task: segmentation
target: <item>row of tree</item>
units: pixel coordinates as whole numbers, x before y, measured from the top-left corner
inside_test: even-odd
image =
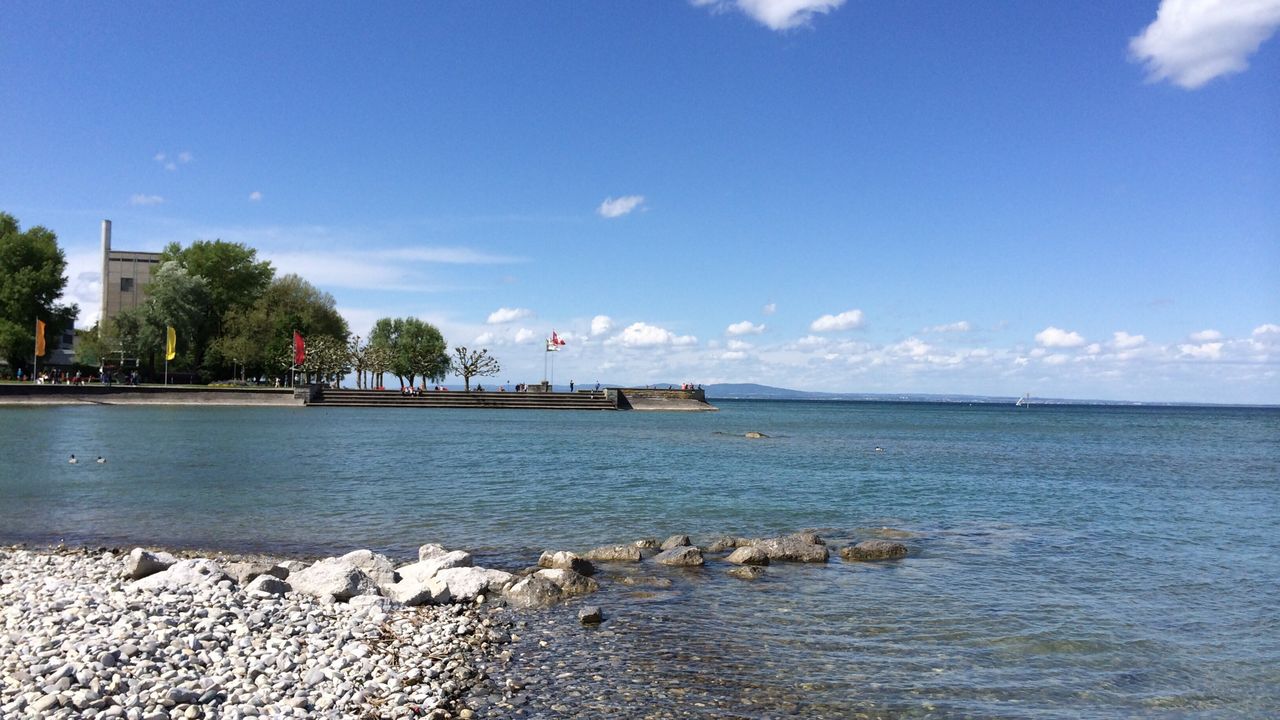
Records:
[[[145,301],[80,335],[77,360],[87,367],[135,367],[154,378],[163,359],[167,327],[174,328],[179,339],[176,358],[169,363],[169,370],[205,382],[233,377],[279,377],[294,367],[293,332],[305,337],[306,359],[297,369],[313,381],[333,381],[354,371],[358,387],[382,387],[385,374],[394,375],[403,387],[426,381],[441,382],[451,372],[462,377],[468,390],[472,377],[496,375],[501,366],[484,350],[472,351],[460,346],[451,354],[438,328],[415,317],[379,319],[366,338],[353,337],[332,296],[292,273],[277,277],[270,263],[257,258],[257,251],[240,243],[199,240],[185,247],[173,242],[163,250],[160,264],[144,288]],[[37,226],[21,232],[14,217],[0,212],[0,352],[11,368],[24,367],[34,351],[34,327],[37,317],[47,323],[50,348],[56,348],[61,332],[72,327],[79,308],[58,303],[67,284],[65,258],[52,231]]]

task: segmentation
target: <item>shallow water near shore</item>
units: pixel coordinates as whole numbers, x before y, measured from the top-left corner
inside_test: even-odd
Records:
[[[605,567],[598,601],[611,619],[598,631],[576,628],[566,607],[551,657],[532,645],[523,661],[532,676],[573,671],[587,678],[576,706],[632,703],[635,715],[1015,717],[1262,716],[1280,709],[1280,414],[1276,409],[1097,407],[723,401],[714,414],[336,409],[132,407],[0,408],[0,542],[170,546],[317,555],[367,547],[407,559],[424,541],[473,550],[487,564],[512,569],[530,565],[542,549],[576,549],[685,532],[704,542],[723,534],[757,537],[814,528],[834,547],[900,529],[913,554],[885,564],[772,565],[760,582],[732,580],[717,561],[697,570]],[[625,572],[671,580],[671,587],[627,586],[615,581]]]

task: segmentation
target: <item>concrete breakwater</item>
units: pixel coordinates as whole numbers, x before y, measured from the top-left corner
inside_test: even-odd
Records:
[[[617,388],[596,391],[564,392],[429,392],[409,396],[397,391],[333,389],[315,385],[292,388],[212,387],[147,385],[140,386],[88,384],[78,385],[9,384],[0,384],[0,405],[188,405],[358,407],[445,409],[633,410],[648,411],[713,411],[718,409],[707,403],[702,390],[676,390]]]

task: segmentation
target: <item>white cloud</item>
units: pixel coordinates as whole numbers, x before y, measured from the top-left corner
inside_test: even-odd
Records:
[[[1052,326],[1050,326],[1035,335],[1036,342],[1045,347],[1052,348],[1070,348],[1083,346],[1086,342],[1082,336],[1073,331],[1068,331]]]
[[[762,311],[764,315],[768,316],[772,315],[776,313],[777,307],[776,303],[771,302],[763,306]]]
[[[716,11],[724,11],[735,8],[760,23],[774,30],[784,30],[807,25],[816,14],[824,14],[843,5],[846,0],[690,0],[695,6],[709,7]]]
[[[591,319],[590,333],[593,337],[604,334],[610,331],[613,326],[613,321],[609,316],[603,315],[597,315]]]
[[[525,328],[520,328],[516,333],[514,337],[514,342],[518,344],[526,343],[534,338],[535,336],[534,332]]]
[[[1204,359],[1215,360],[1221,357],[1224,342],[1207,342],[1200,344],[1183,344],[1178,346],[1179,351],[1185,356],[1196,359]]]
[[[173,162],[168,162],[164,164],[164,169],[168,171],[177,171],[177,164]]]
[[[597,209],[597,213],[604,218],[616,218],[627,214],[635,210],[644,203],[645,197],[641,195],[629,195],[616,198],[610,197],[606,198]]]
[[[1051,354],[1046,356],[1041,360],[1044,364],[1053,366],[1062,365],[1069,361],[1069,356],[1062,354]]]
[[[507,264],[523,262],[522,258],[492,254],[474,250],[469,248],[451,247],[412,247],[378,251],[377,256],[388,259],[447,264]]]
[[[474,342],[475,345],[489,345],[494,343],[495,339],[495,335],[491,332],[485,332],[475,337]]]
[[[256,202],[261,201],[263,196],[260,191],[254,191],[249,194],[248,199],[252,202]]]
[[[1147,340],[1142,334],[1132,335],[1124,331],[1115,331],[1113,335],[1112,345],[1118,349],[1133,349],[1141,346],[1145,344]]]
[[[737,361],[746,358],[746,353],[739,351],[726,351],[719,356],[721,360],[732,361]]]
[[[753,346],[749,343],[735,339],[727,342],[726,347],[732,351],[745,351],[751,349]]]
[[[695,336],[678,336],[667,329],[641,322],[636,322],[627,327],[613,341],[627,347],[651,347],[668,345],[677,346],[686,346],[696,344],[697,340]]]
[[[927,329],[928,332],[942,333],[957,332],[969,332],[972,328],[971,324],[967,321],[962,320],[957,322],[933,326]]]
[[[862,310],[852,309],[836,315],[827,314],[813,321],[810,326],[811,332],[827,332],[853,329],[863,326],[864,316]]]
[[[887,349],[894,354],[920,358],[927,356],[932,347],[915,337],[911,337],[899,343],[889,346]]]
[[[1203,343],[1221,340],[1223,336],[1222,333],[1214,329],[1206,329],[1201,331],[1195,332],[1189,335],[1189,339],[1197,343]]]
[[[525,308],[510,308],[502,307],[497,310],[489,314],[486,321],[487,324],[501,324],[513,322],[522,319],[532,317],[534,314],[532,310]]]
[[[1096,342],[1086,346],[1083,351],[1089,355],[1095,356],[1098,355],[1102,352],[1102,348],[1101,344]]]
[[[137,193],[131,196],[130,201],[130,205],[141,206],[149,206],[162,204],[165,200],[162,196]]]
[[[1252,332],[1252,337],[1257,341],[1267,343],[1276,342],[1280,342],[1280,325],[1269,323],[1258,326]]]
[[[727,334],[733,336],[737,336],[747,334],[760,334],[766,329],[763,324],[754,324],[747,320],[739,322],[729,325],[726,330]]]
[[[1247,60],[1275,31],[1280,22],[1280,0],[1162,0],[1155,20],[1138,36],[1131,39],[1130,50],[1133,58],[1145,64],[1150,82],[1168,80],[1186,89],[1195,89],[1218,77],[1244,71],[1248,66]]]
[[[159,163],[163,163],[167,160],[167,156],[164,152],[159,152],[154,156],[154,160]]]
[[[189,151],[184,151],[179,153],[178,158],[178,162],[185,164],[191,162],[194,158],[193,154]]]

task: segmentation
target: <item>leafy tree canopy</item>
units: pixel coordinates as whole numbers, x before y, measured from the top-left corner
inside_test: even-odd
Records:
[[[306,339],[309,349],[322,336],[345,346],[349,332],[345,319],[337,312],[334,296],[315,287],[298,275],[288,274],[274,280],[251,306],[232,310],[228,316],[224,335],[216,342],[212,354],[220,362],[234,361],[255,370],[279,371],[279,348],[291,345],[293,332],[298,330]]]
[[[35,322],[38,318],[46,323],[46,351],[56,349],[62,332],[72,326],[78,311],[78,306],[58,304],[67,283],[65,254],[58,246],[56,234],[38,225],[21,232],[17,219],[0,211],[0,353],[12,367],[25,367],[33,357],[35,342]]]
[[[441,333],[435,326],[414,317],[401,318],[385,318],[378,320],[370,334],[369,340],[372,347],[381,348],[390,355],[389,371],[397,376],[403,385],[413,385],[416,376],[440,382],[447,375],[450,365],[447,346]]]

